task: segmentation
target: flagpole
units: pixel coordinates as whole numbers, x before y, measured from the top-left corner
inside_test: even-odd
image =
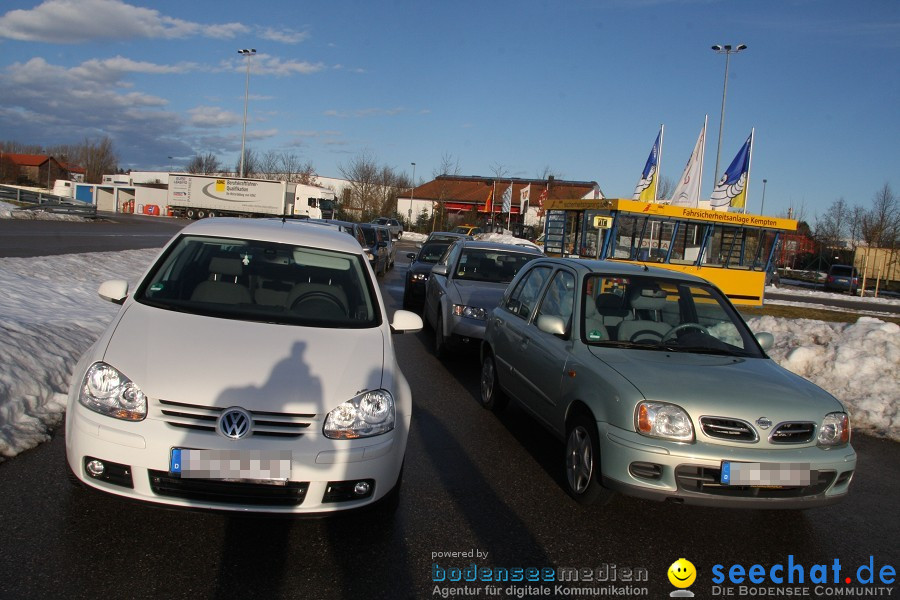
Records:
[[[708,119],[708,114],[705,116],[703,132],[703,143],[700,154],[697,193],[697,197],[694,206],[699,207],[700,198],[702,197],[702,183],[703,165],[705,153],[706,139]]]
[[[751,136],[749,152],[748,159],[747,178],[745,190],[745,203],[743,212],[746,213],[747,211],[747,207],[749,204],[749,188],[751,171],[752,163],[752,154],[753,146],[755,142],[755,128],[751,128]]]
[[[661,161],[663,144],[664,128],[664,124],[661,124],[659,139],[660,140],[657,157],[657,161],[656,184],[654,187],[654,203],[658,203],[658,195],[659,187],[661,180]]]

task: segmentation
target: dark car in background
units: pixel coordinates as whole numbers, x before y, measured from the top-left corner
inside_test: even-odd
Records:
[[[855,267],[848,265],[835,264],[830,267],[824,283],[824,287],[825,291],[845,292],[852,294],[856,294],[858,289],[859,281],[859,274]]]
[[[364,236],[365,242],[363,247],[367,249],[372,268],[376,275],[379,276],[386,274],[390,264],[389,249],[390,235],[385,233],[385,229],[369,223],[359,225]]]
[[[403,307],[408,310],[417,310],[424,304],[426,285],[433,266],[438,262],[452,242],[450,240],[430,241],[426,241],[417,253],[408,253],[407,257],[411,260],[405,280],[403,300]]]

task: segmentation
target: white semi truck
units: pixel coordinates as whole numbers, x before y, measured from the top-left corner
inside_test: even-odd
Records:
[[[293,218],[323,218],[322,206],[329,208],[333,206],[336,195],[333,191],[316,186],[278,181],[198,175],[169,174],[167,203],[172,215],[195,219],[217,216],[239,216],[252,217],[273,216]]]

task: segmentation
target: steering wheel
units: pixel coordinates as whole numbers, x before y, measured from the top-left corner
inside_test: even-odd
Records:
[[[317,302],[322,304],[326,312],[333,313],[333,309],[337,309],[340,317],[347,317],[347,311],[340,299],[330,293],[322,291],[311,291],[297,297],[291,304],[290,310],[296,310],[302,303]]]
[[[670,340],[677,336],[680,332],[689,329],[694,329],[705,335],[710,335],[708,331],[704,327],[697,323],[683,323],[674,327],[664,335],[661,341],[665,342]]]

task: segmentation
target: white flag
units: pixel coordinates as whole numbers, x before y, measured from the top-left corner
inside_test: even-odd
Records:
[[[705,139],[707,120],[704,124],[693,151],[688,161],[682,176],[677,185],[671,197],[670,203],[676,206],[695,207],[699,205],[702,177],[703,156],[705,151]]]
[[[513,186],[511,182],[509,186],[504,192],[502,198],[502,213],[509,213],[511,209],[512,188]]]
[[[529,184],[520,190],[520,214],[524,215],[528,207],[530,198],[530,192],[531,184]]]

